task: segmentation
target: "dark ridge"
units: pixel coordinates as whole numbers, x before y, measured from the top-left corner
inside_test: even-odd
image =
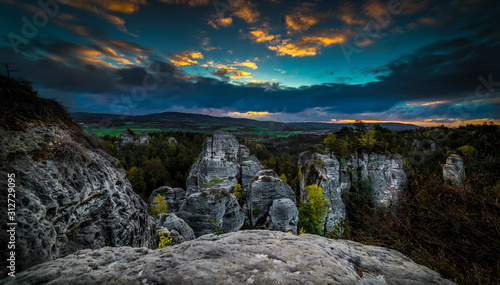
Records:
[[[98,142],[84,133],[82,129],[72,118],[64,107],[54,99],[47,99],[39,97],[38,93],[33,87],[31,82],[22,78],[17,79],[6,77],[0,74],[0,126],[6,129],[14,131],[25,131],[27,127],[27,122],[42,123],[50,125],[54,125],[69,131],[71,135],[76,141],[85,145],[85,146],[93,148],[98,146]]]

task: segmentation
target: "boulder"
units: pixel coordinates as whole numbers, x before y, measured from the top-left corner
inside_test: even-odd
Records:
[[[156,221],[156,228],[165,228],[171,231],[175,231],[182,236],[185,241],[196,239],[193,231],[186,222],[172,213],[173,214],[160,214],[158,219]]]
[[[96,250],[83,250],[63,258],[48,262],[21,273],[16,274],[16,278],[8,278],[1,281],[2,284],[118,284],[254,284],[377,284],[450,285],[455,283],[442,278],[437,272],[416,263],[395,250],[372,246],[346,240],[335,240],[308,234],[297,236],[287,233],[255,230],[218,235],[206,235],[195,240],[157,250],[125,247],[115,248],[107,247]]]
[[[161,195],[165,200],[168,205],[167,209],[168,213],[178,212],[181,206],[184,202],[186,198],[186,192],[181,188],[172,188],[168,186],[163,186],[154,190],[148,199],[147,203],[148,207],[152,205],[154,199],[157,195]]]
[[[246,205],[247,215],[249,219],[249,223],[252,227],[259,226],[263,226],[269,214],[269,211],[274,200],[279,199],[290,199],[295,205],[296,201],[295,194],[292,188],[287,183],[280,179],[276,173],[272,170],[261,170],[256,173],[248,190],[243,192],[246,200]]]
[[[281,231],[286,232],[292,232],[293,234],[297,234],[298,216],[298,210],[295,204],[292,200],[288,199],[278,199],[274,200],[269,211],[270,227],[272,229]]]
[[[228,132],[222,131],[216,131],[213,136],[206,139],[203,146],[203,150],[200,154],[197,161],[193,166],[186,181],[186,192],[189,194],[195,193],[203,189],[205,183],[210,181],[215,178],[223,180],[219,186],[224,189],[231,191],[234,185],[241,184],[244,189],[247,185],[249,180],[248,178],[253,176],[257,170],[261,169],[262,167],[256,158],[250,154],[248,148],[239,144],[238,140]],[[242,176],[244,180],[242,183]]]
[[[90,149],[73,139],[69,130],[56,125],[37,122],[28,122],[24,131],[10,131],[0,127],[0,158],[2,162],[0,173],[1,177],[7,177],[7,173],[14,173],[16,177],[16,249],[17,271],[22,270],[45,261],[67,255],[81,249],[108,246],[156,247],[154,233],[154,220],[147,214],[146,204],[134,193],[123,169],[119,167],[119,162],[100,149]],[[1,181],[2,189],[8,189],[3,184],[6,180]]]
[[[463,159],[458,155],[454,154],[452,154],[447,158],[446,163],[443,167],[443,176],[445,180],[451,181],[452,184],[459,186],[463,186],[463,184],[465,177],[465,172]]]
[[[168,246],[175,245],[179,244],[186,241],[184,237],[178,232],[174,230],[168,230],[167,228],[163,227],[157,227],[156,231],[158,236],[158,241],[160,241],[160,239],[162,236],[167,238],[171,238],[172,239],[168,245]],[[158,245],[159,247],[159,242]]]
[[[211,188],[189,195],[184,203],[178,213],[178,217],[184,220],[192,229],[196,237],[212,233],[214,225],[211,223],[215,223],[222,228],[224,232],[233,232],[238,230],[242,227],[244,220],[244,214],[235,196],[227,190],[220,188]]]
[[[168,142],[169,143],[173,144],[177,144],[178,143],[176,139],[173,137],[169,137]]]

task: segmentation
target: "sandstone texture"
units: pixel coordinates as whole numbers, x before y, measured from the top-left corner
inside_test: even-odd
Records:
[[[299,218],[298,215],[298,210],[295,204],[292,200],[288,199],[278,199],[273,201],[269,211],[269,218],[270,228],[276,230],[287,232],[292,232],[293,234],[297,234],[297,227]]]
[[[417,264],[396,251],[343,240],[333,240],[307,234],[296,236],[288,233],[252,230],[220,235],[206,235],[195,240],[158,250],[124,247],[117,248],[107,247],[97,250],[82,250],[71,255],[36,266],[11,278],[2,280],[2,284],[159,284],[308,284],[426,284],[454,284],[428,268]]]
[[[206,139],[203,146],[203,150],[200,154],[197,161],[193,166],[186,181],[186,192],[189,194],[195,193],[203,189],[205,183],[210,181],[215,178],[222,179],[221,188],[231,191],[234,185],[241,184],[243,188],[248,187],[249,182],[256,172],[262,168],[258,160],[250,154],[249,150],[244,145],[240,145],[236,138],[228,132],[222,131],[217,131],[210,137]]]
[[[168,205],[167,211],[170,213],[177,212],[179,211],[186,198],[186,192],[181,188],[172,188],[168,186],[163,186],[154,190],[148,199],[147,205],[148,207],[152,205],[154,199],[157,195],[161,195],[165,200]]]
[[[281,199],[290,199],[294,205],[296,200],[294,191],[287,183],[280,179],[276,173],[272,170],[260,170],[255,175],[248,190],[243,192],[246,199],[246,210],[249,221],[252,227],[265,225],[265,222],[268,221],[269,212],[274,200]]]
[[[461,186],[463,185],[463,182],[465,178],[465,172],[463,159],[458,155],[454,154],[452,154],[447,158],[446,163],[443,167],[443,176],[445,180],[447,180],[451,181],[454,185]]]
[[[227,190],[220,188],[210,188],[199,192],[192,194],[187,197],[185,202],[181,207],[178,213],[178,217],[184,220],[192,229],[196,237],[208,234],[213,233],[213,221],[222,228],[224,232],[233,232],[239,230],[242,226],[244,222],[244,214],[235,196]]]
[[[7,177],[7,173],[14,173],[16,177],[16,191],[15,195],[16,205],[16,255],[18,262],[18,270],[26,269],[36,264],[72,253],[80,249],[116,246],[155,247],[154,230],[154,220],[146,213],[146,205],[133,191],[123,169],[118,168],[119,162],[100,149],[89,149],[74,140],[67,129],[54,124],[38,122],[28,122],[24,131],[11,131],[0,127],[0,157],[1,163],[0,172],[1,177]],[[7,180],[2,180],[2,189],[7,189],[3,184]]]
[[[178,217],[174,214],[160,214],[158,219],[156,221],[156,228],[165,228],[171,231],[175,231],[182,236],[185,241],[196,239],[193,231],[186,222]]]
[[[346,213],[345,206],[342,200],[342,194],[352,189],[354,191],[363,184],[367,185],[373,189],[376,204],[388,206],[398,204],[399,197],[407,186],[407,178],[403,168],[403,161],[398,154],[391,155],[369,154],[363,153],[356,155],[352,155],[341,163],[333,154],[321,154],[308,152],[304,152],[299,157],[299,165],[301,169],[300,196],[303,201],[307,201],[306,187],[315,184],[320,186],[323,190],[323,196],[329,202],[327,213],[325,219],[325,231],[332,231],[339,222],[346,219]]]

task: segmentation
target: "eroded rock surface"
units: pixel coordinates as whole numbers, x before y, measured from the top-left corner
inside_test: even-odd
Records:
[[[458,155],[454,154],[452,154],[447,158],[446,163],[443,167],[443,176],[445,180],[449,180],[450,181],[454,184],[462,187],[465,176],[465,172],[463,159]]]
[[[297,227],[299,218],[298,215],[298,210],[295,204],[292,200],[288,199],[278,199],[273,201],[269,211],[270,228],[276,230],[287,232],[292,232],[293,234],[297,234]]]
[[[303,201],[307,201],[306,196],[306,187],[315,184],[320,186],[323,190],[323,196],[329,203],[325,220],[325,227],[326,231],[330,231],[334,229],[336,224],[346,219],[346,213],[345,206],[342,200],[342,194],[350,190],[351,186],[358,187],[364,183],[373,189],[376,204],[388,206],[398,204],[400,194],[407,186],[407,178],[403,168],[403,161],[398,154],[391,155],[369,154],[364,153],[357,155],[351,155],[347,161],[344,159],[342,164],[334,155],[321,154],[308,152],[303,152],[299,158],[299,164],[301,171],[300,196]]]
[[[158,219],[156,220],[156,224],[157,228],[165,228],[171,231],[175,231],[181,235],[186,241],[196,239],[193,231],[186,222],[172,213],[173,214],[160,214]]]
[[[263,226],[267,220],[271,206],[274,200],[281,199],[290,199],[295,204],[296,200],[294,191],[288,184],[278,177],[278,175],[272,170],[267,169],[265,170],[261,170],[256,173],[248,190],[243,192],[247,201],[246,205],[247,215],[251,226]]]
[[[98,250],[83,250],[63,258],[45,263],[18,274],[13,278],[4,279],[1,283],[10,284],[170,284],[318,284],[437,284],[449,285],[454,283],[443,278],[436,272],[428,268],[417,264],[396,251],[379,247],[369,246],[346,240],[334,240],[307,234],[297,236],[281,232],[259,231],[252,230],[220,235],[209,235],[174,246],[158,250],[125,247],[117,248],[106,247]]]
[[[205,183],[210,181],[215,178],[224,180],[220,185],[220,187],[227,190],[231,190],[233,186],[239,183],[243,188],[247,187],[251,177],[262,167],[257,159],[251,155],[248,149],[244,145],[240,145],[236,138],[228,132],[222,131],[217,131],[210,137],[206,139],[203,146],[203,150],[200,154],[197,161],[193,166],[186,181],[186,192],[189,194],[195,193],[203,189]]]
[[[154,220],[146,213],[146,205],[133,191],[123,169],[118,168],[119,162],[100,149],[89,149],[74,140],[67,130],[55,125],[30,122],[24,131],[8,131],[0,126],[0,160],[3,161],[0,173],[1,177],[7,177],[7,173],[14,173],[16,177],[16,200],[17,204],[16,215],[16,259],[19,263],[17,269],[21,270],[42,262],[66,255],[81,249],[108,246],[154,247]]]
[[[157,195],[161,195],[165,200],[168,205],[167,210],[170,213],[179,211],[181,206],[184,202],[186,198],[186,192],[181,188],[172,188],[168,186],[163,186],[154,190],[148,199],[147,203],[148,207],[152,205],[154,199]]]
[[[213,233],[211,220],[215,222],[222,228],[224,232],[233,232],[239,230],[242,226],[244,222],[244,214],[235,196],[227,190],[220,188],[211,188],[189,195],[184,203],[178,213],[178,217],[184,220],[192,229],[196,237],[208,234]]]

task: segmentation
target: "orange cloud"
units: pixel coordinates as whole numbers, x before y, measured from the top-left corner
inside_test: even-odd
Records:
[[[300,46],[294,43],[291,43],[291,39],[287,39],[282,41],[278,44],[276,45],[270,45],[267,47],[271,50],[276,51],[277,55],[282,56],[289,55],[293,57],[298,57],[313,56],[317,54],[317,49],[316,47],[306,46]]]
[[[256,5],[249,1],[241,0],[237,0],[239,1],[232,1],[233,15],[242,19],[248,23],[252,24],[256,22],[260,14],[255,8]]]
[[[255,42],[259,43],[264,42],[268,42],[278,38],[280,36],[274,35],[270,35],[267,31],[260,29],[256,29],[249,32],[250,39],[251,37]]]
[[[303,3],[295,8],[291,14],[285,16],[285,21],[287,26],[289,30],[296,31],[304,31],[308,30],[311,26],[315,25],[320,22],[334,16],[334,13],[329,11],[327,12],[316,12],[312,9],[317,4],[309,3]]]
[[[233,21],[234,20],[230,17],[224,18],[214,17],[214,18],[208,21],[208,24],[214,28],[217,29],[220,27],[227,27],[232,25]]]
[[[192,7],[208,5],[211,1],[212,0],[160,0],[160,1],[165,3],[170,4],[187,5]]]
[[[175,65],[177,66],[181,66],[198,65],[199,63],[195,60],[193,59],[202,59],[204,58],[202,53],[201,52],[193,51],[187,51],[180,53],[171,55],[175,58],[169,58],[167,59]]]
[[[337,11],[337,15],[339,19],[348,25],[362,25],[366,23],[366,20],[362,19],[356,11],[355,6],[353,3],[347,2],[339,7]]]
[[[256,70],[254,69],[258,69],[257,65],[255,64],[257,63],[251,62],[248,60],[247,60],[244,62],[239,63],[235,61],[233,65],[236,66],[246,67]]]
[[[244,113],[238,112],[228,112],[228,114],[227,115],[231,117],[244,118],[260,118],[265,117],[272,114],[266,111],[263,112],[249,111]]]

